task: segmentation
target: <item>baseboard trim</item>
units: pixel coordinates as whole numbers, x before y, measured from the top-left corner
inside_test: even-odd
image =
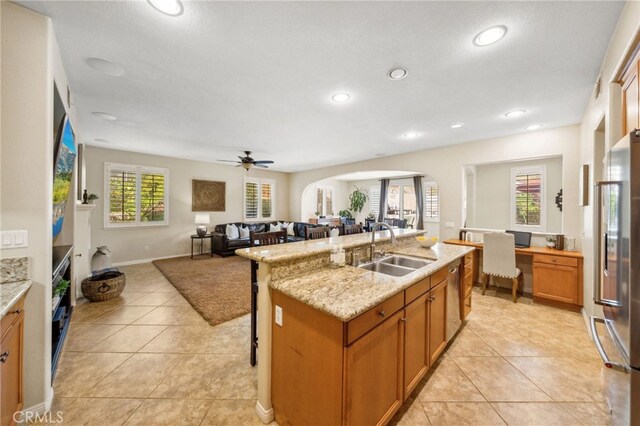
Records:
[[[581,312],[587,333],[590,339],[593,341],[593,337],[591,333],[590,323],[590,319],[586,311],[583,306]]]
[[[16,419],[18,424],[25,424],[24,422],[29,418],[34,418],[41,417],[51,410],[52,403],[53,399],[53,389],[47,394],[47,400],[40,403],[27,408],[23,408],[20,412],[20,416]]]
[[[123,262],[114,263],[113,266],[117,267],[122,266],[126,266],[145,263],[150,263],[156,260],[159,260],[175,258],[179,257],[190,256],[190,253],[184,253],[186,254],[182,254],[166,256],[153,258],[141,259]]]
[[[256,408],[255,410],[258,416],[262,423],[267,424],[271,423],[274,419],[274,415],[273,408],[266,410],[263,408],[259,401],[257,401],[256,404]]]

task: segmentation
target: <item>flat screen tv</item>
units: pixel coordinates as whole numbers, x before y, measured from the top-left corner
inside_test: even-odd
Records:
[[[74,163],[76,156],[76,149],[72,127],[67,115],[64,115],[58,128],[54,148],[55,155],[54,160],[53,191],[53,237],[55,238],[61,231],[67,202],[72,180],[74,169]]]

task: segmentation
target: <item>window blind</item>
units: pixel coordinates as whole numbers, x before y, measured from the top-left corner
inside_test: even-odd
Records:
[[[378,186],[371,186],[369,189],[369,211],[374,213],[377,217],[378,213],[380,200],[380,187]]]
[[[317,212],[321,215],[323,215],[323,208],[324,194],[324,190],[321,188],[317,188],[316,191],[316,212]]]
[[[330,189],[326,189],[325,192],[325,215],[333,215],[332,198],[332,190]]]
[[[428,184],[425,187],[424,197],[425,211],[425,219],[438,219],[439,215],[439,197],[438,188],[436,185]]]
[[[519,225],[541,225],[541,197],[542,175],[539,173],[524,173],[515,175],[515,222]]]
[[[245,182],[245,218],[258,218],[258,182]]]
[[[262,211],[262,218],[272,218],[272,185],[267,183],[261,183],[262,201],[261,205]]]
[[[137,173],[131,170],[110,169],[108,173],[109,210],[108,223],[135,223],[136,219]]]
[[[165,191],[165,177],[163,174],[151,173],[141,173],[140,196],[140,221],[145,222],[149,222],[164,221],[165,205],[164,207]]]

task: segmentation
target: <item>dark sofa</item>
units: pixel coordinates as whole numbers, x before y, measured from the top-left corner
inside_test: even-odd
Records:
[[[217,224],[212,233],[213,236],[212,241],[214,253],[218,254],[224,257],[235,254],[235,249],[250,247],[249,237],[245,238],[229,239],[226,234],[226,226],[231,223]],[[284,221],[274,221],[270,222],[254,222],[248,223],[238,222],[232,223],[239,227],[244,227],[254,232],[268,232],[270,224],[276,225],[277,223],[281,223]],[[317,225],[309,223],[299,222],[294,222],[294,236],[288,235],[288,242],[293,242],[305,240],[306,232],[306,227],[316,227]]]

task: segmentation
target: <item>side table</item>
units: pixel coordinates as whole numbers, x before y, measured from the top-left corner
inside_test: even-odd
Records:
[[[192,235],[191,236],[191,259],[195,258],[194,257],[194,244],[195,240],[200,240],[200,255],[204,255],[204,240],[209,238],[210,242],[210,257],[213,257],[213,235],[211,234],[207,234],[203,236],[200,236],[196,234]]]

